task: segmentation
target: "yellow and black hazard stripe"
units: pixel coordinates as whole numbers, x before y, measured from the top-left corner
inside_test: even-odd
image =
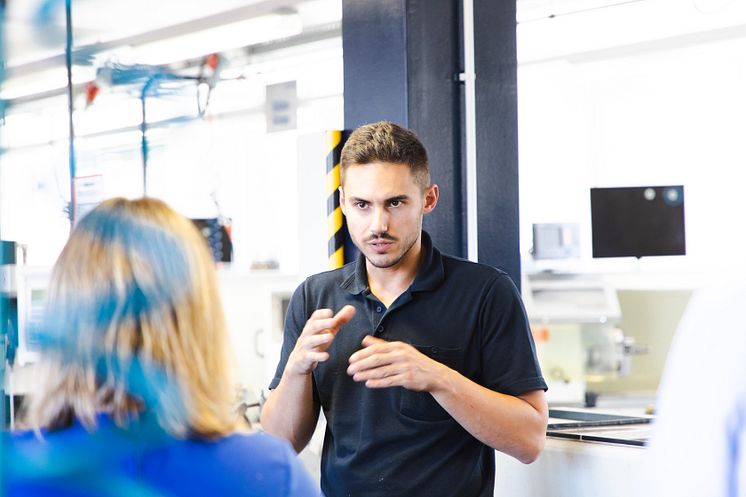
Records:
[[[342,267],[345,261],[344,254],[345,236],[343,215],[340,206],[339,188],[340,184],[340,157],[343,144],[342,139],[342,132],[337,130],[327,132],[326,161],[327,165],[326,186],[327,204],[328,248],[329,265],[331,269]]]

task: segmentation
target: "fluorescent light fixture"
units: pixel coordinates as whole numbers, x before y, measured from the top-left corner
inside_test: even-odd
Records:
[[[303,26],[302,19],[296,11],[288,14],[278,13],[256,17],[161,40],[131,47],[123,46],[114,49],[109,48],[93,56],[96,63],[92,66],[75,66],[73,72],[73,84],[79,84],[95,80],[95,66],[100,65],[102,60],[118,60],[123,64],[134,63],[156,65],[163,65],[242,47],[301,34]],[[6,80],[0,93],[0,99],[9,100],[62,89],[66,86],[66,71],[63,65],[26,76]]]
[[[0,99],[5,100],[11,100],[32,95],[41,94],[64,88],[67,86],[67,75],[66,68],[63,66],[49,69],[26,76],[14,78],[5,81],[0,92]],[[74,85],[86,83],[94,80],[96,76],[96,72],[95,68],[87,66],[81,67],[76,65],[73,69],[72,81]]]
[[[302,30],[302,24],[300,16],[296,13],[290,14],[273,14],[249,19],[166,39],[160,41],[132,47],[130,55],[134,62],[144,64],[159,65],[171,63],[236,48],[300,34]]]

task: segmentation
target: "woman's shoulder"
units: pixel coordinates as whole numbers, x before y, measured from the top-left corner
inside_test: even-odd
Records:
[[[318,484],[313,483],[298,459],[289,442],[268,434],[258,433],[235,433],[213,441],[199,440],[186,440],[171,446],[161,453],[153,452],[144,465],[151,471],[147,479],[159,483],[155,486],[174,491],[173,482],[178,477],[178,494],[203,495],[207,492],[213,494],[285,496],[305,495],[318,495]],[[242,489],[253,489],[249,494]],[[188,469],[193,467],[197,472]]]
[[[3,434],[3,450],[14,453],[12,467],[4,468],[12,480],[17,479],[17,486],[22,492],[12,492],[8,495],[44,495],[27,491],[29,471],[33,474],[34,485],[53,483],[61,471],[69,469],[77,475],[110,474],[170,494],[192,496],[228,494],[249,497],[260,496],[319,496],[318,485],[312,481],[288,441],[261,432],[235,433],[213,440],[194,438],[181,439],[145,430],[120,429],[105,420],[91,433],[77,423],[63,430],[42,433],[41,439],[32,431]]]
[[[288,454],[294,454],[290,444],[285,440],[261,431],[254,431],[250,432],[236,432],[217,440],[210,442],[201,441],[202,445],[212,445],[215,449],[232,450],[236,450],[250,454],[253,459],[258,456],[275,457],[285,458]]]

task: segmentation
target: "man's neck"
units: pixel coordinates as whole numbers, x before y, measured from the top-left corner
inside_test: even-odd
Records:
[[[422,242],[420,237],[400,262],[394,266],[387,268],[380,268],[373,266],[366,258],[366,265],[368,284],[372,293],[387,307],[388,307],[403,293],[410,287],[416,276],[421,263],[422,255]]]

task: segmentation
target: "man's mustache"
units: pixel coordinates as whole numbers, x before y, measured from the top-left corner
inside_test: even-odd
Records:
[[[365,239],[365,242],[368,243],[376,241],[397,241],[397,238],[394,237],[384,232],[385,233],[375,234],[370,236]]]

